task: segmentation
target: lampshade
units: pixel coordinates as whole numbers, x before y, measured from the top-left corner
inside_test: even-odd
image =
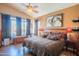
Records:
[[[72,28],[71,27],[67,27],[67,33],[72,32]]]
[[[32,11],[30,8],[26,10],[29,12],[33,12]]]

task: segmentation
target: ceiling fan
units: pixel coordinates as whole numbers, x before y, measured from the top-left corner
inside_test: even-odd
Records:
[[[24,5],[27,7],[27,11],[32,12],[38,13],[39,12],[35,9],[39,7],[35,5],[36,6],[33,6],[29,3],[28,5]]]

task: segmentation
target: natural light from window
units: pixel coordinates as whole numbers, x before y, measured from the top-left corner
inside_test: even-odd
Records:
[[[26,36],[26,32],[27,26],[26,27],[27,23],[25,19],[22,19],[21,22],[21,27],[22,31],[21,35],[24,36]]]
[[[12,17],[10,18],[11,20],[11,36],[13,39],[16,35],[16,18]]]

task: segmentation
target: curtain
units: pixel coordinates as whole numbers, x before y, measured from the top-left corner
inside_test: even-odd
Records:
[[[27,25],[26,23],[27,27],[25,28],[27,29],[26,34],[29,35],[30,35],[30,19],[27,19],[26,21]]]
[[[16,27],[17,31],[16,29],[17,33],[17,36],[20,36],[21,34],[21,18],[20,17],[16,17],[16,22],[17,26],[16,24],[17,29]]]
[[[10,19],[10,15],[2,14],[1,13],[2,19],[2,39],[7,38],[11,37],[10,36],[10,24],[11,26]]]
[[[38,20],[35,20],[35,32],[34,30],[35,35],[38,35]]]

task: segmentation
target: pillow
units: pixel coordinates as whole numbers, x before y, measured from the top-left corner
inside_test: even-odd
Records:
[[[46,33],[45,31],[42,35],[43,38],[46,38],[48,35],[47,31]]]
[[[58,40],[58,38],[54,35],[55,36],[49,35],[46,37],[51,40]]]
[[[57,40],[59,39],[55,36],[51,39],[53,40]]]
[[[46,38],[48,36],[46,35],[42,35],[43,38]]]
[[[49,40],[52,35],[49,34],[47,37]]]
[[[50,38],[53,40],[61,40],[61,38],[62,38],[60,34],[59,35],[55,35]]]

